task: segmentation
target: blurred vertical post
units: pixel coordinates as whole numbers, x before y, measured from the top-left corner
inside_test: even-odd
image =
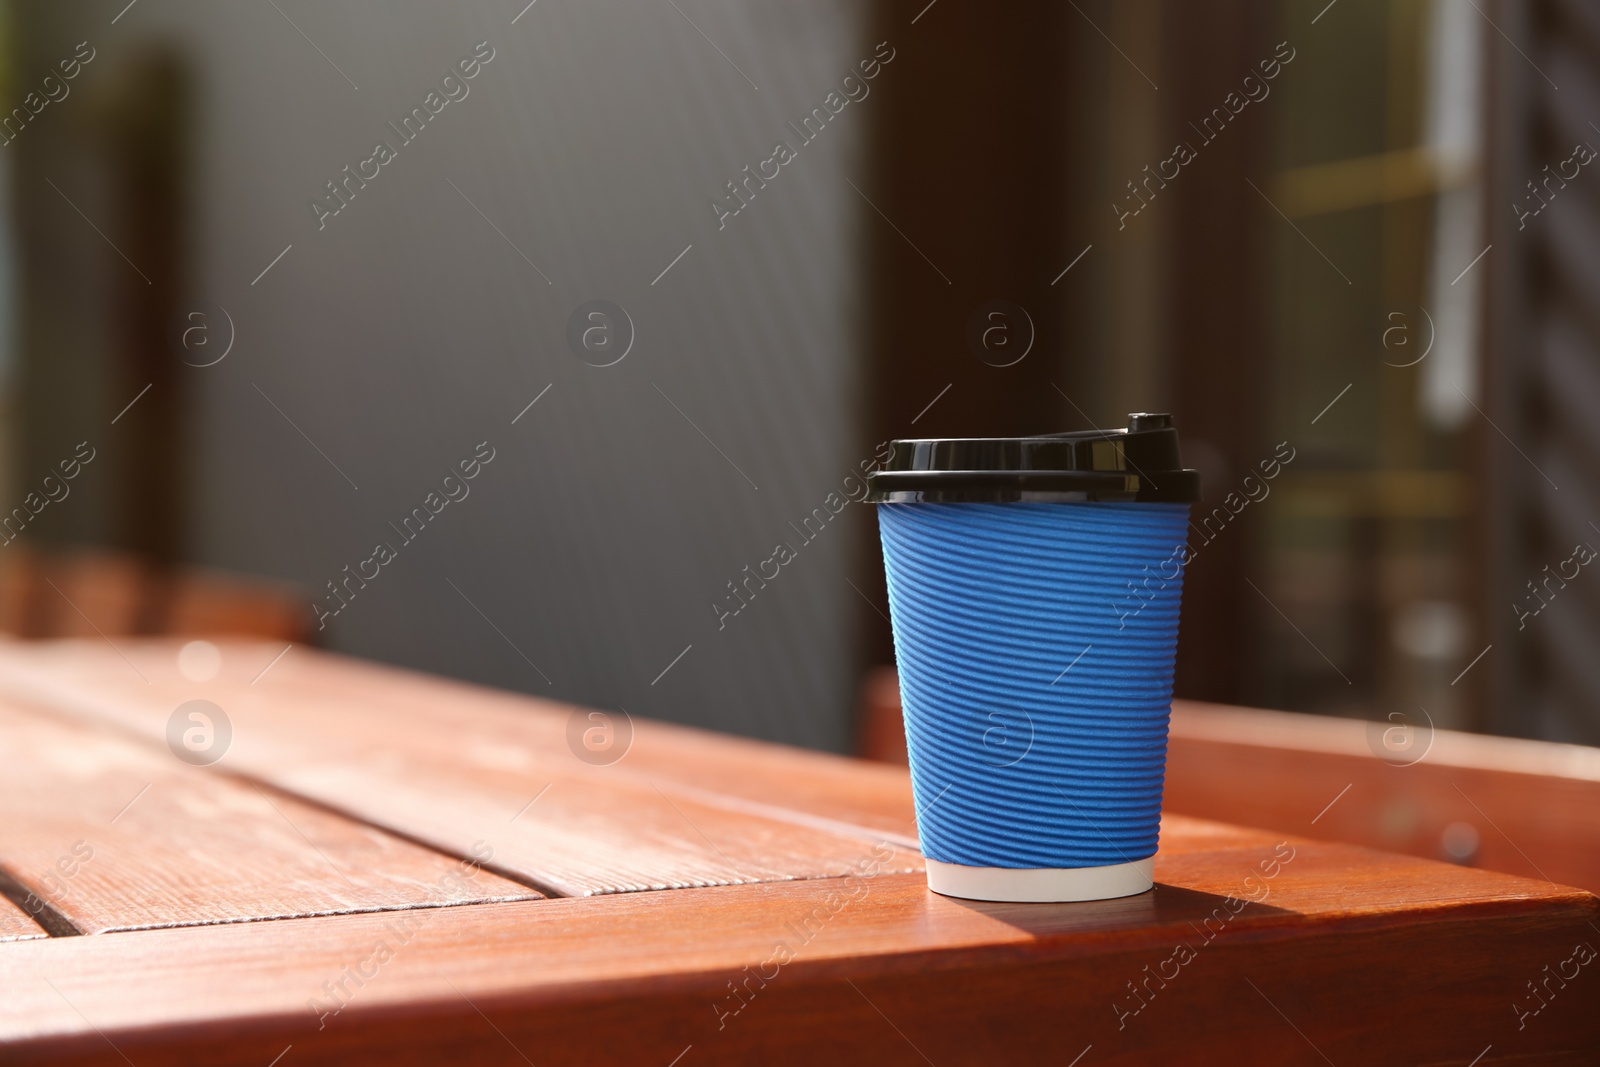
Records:
[[[47,508],[26,525],[25,540],[44,546],[96,546],[84,565],[126,574],[127,597],[138,607],[115,628],[145,632],[163,629],[167,613],[164,574],[182,558],[189,507],[185,380],[170,338],[189,279],[189,186],[192,170],[192,89],[187,63],[173,45],[111,44],[86,30],[79,11],[56,6],[14,5],[8,11],[16,26],[17,92],[56,85],[52,98],[3,148],[12,164],[17,246],[17,492],[25,492],[81,447],[93,450],[94,467],[70,486],[71,504]],[[27,632],[56,632],[49,618],[81,622],[79,611],[96,614],[40,583],[31,595]]]
[[[1072,362],[1095,358],[1080,345],[1071,313],[1078,289],[1051,283],[1090,240],[1076,215],[1089,201],[1077,178],[1076,162],[1096,150],[1074,109],[1072,55],[1088,28],[1070,6],[1032,1],[999,8],[949,2],[883,0],[875,8],[870,39],[889,42],[897,56],[875,83],[859,222],[870,279],[863,324],[869,356],[867,437],[873,443],[895,437],[1017,435],[1084,426],[1051,383],[1074,391]],[[860,603],[862,667],[893,659],[875,520],[867,526],[859,549],[858,584],[872,603]],[[1022,307],[1028,320],[1005,323],[1015,345],[1031,333],[1031,347],[1017,363],[997,366],[975,353],[968,334],[983,304],[996,299]]]
[[[1214,507],[1259,460],[1271,456],[1270,378],[1260,297],[1265,285],[1263,222],[1270,211],[1248,182],[1264,173],[1272,129],[1267,114],[1244,116],[1213,143],[1202,145],[1204,157],[1186,169],[1172,191],[1168,292],[1165,314],[1174,412],[1185,439],[1186,462],[1203,470],[1205,499],[1194,509],[1197,516]],[[1264,531],[1230,530],[1203,548],[1186,571],[1183,598],[1184,627],[1177,668],[1175,692],[1186,698],[1237,702],[1244,698],[1254,643],[1249,636],[1261,607],[1245,580],[1259,573],[1260,553],[1250,537],[1264,538]],[[1212,101],[1220,102],[1261,59],[1272,55],[1277,8],[1263,0],[1231,0],[1204,5],[1169,1],[1165,6],[1162,79],[1168,126],[1178,140],[1197,140],[1188,124]]]
[[[172,335],[181,313],[188,246],[188,183],[191,173],[190,117],[191,93],[188,74],[179,56],[164,47],[143,52],[113,71],[115,83],[97,100],[97,133],[105,157],[115,220],[128,254],[147,278],[118,271],[112,309],[118,365],[115,370],[121,394],[131,398],[149,385],[149,391],[119,424],[118,469],[110,541],[166,569],[182,558],[187,515],[187,486],[185,382]],[[145,630],[158,628],[160,619],[142,619]],[[150,599],[148,611],[161,611],[159,598]]]

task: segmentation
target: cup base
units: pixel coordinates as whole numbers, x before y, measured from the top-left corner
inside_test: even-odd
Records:
[[[1152,888],[1153,856],[1138,860],[1099,867],[1045,869],[977,867],[926,859],[928,889],[942,895],[965,899],[1012,902],[1061,902],[1111,899],[1139,894]]]

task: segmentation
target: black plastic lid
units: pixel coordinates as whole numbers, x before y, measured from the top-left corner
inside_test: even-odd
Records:
[[[1194,502],[1200,499],[1199,471],[1182,469],[1177,431],[1169,414],[1133,413],[1125,429],[1085,431],[1017,438],[907,439],[892,441],[893,452],[886,465],[868,475],[869,502],[886,503],[1138,501],[1143,502]]]

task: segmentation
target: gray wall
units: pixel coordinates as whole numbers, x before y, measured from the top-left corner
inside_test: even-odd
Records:
[[[873,516],[856,503],[723,630],[710,605],[744,566],[765,559],[873,447],[855,437],[860,276],[855,233],[868,209],[854,190],[870,98],[849,106],[720,232],[706,201],[747,164],[756,164],[872,50],[856,10],[842,2],[713,0],[586,3],[540,0],[513,22],[523,3],[277,3],[139,2],[111,25],[125,0],[24,11],[18,79],[24,85],[85,37],[99,54],[76,83],[84,93],[41,115],[15,197],[38,210],[34,231],[61,235],[27,330],[59,406],[61,424],[102,426],[127,398],[97,384],[117,350],[105,320],[105,275],[127,267],[36,174],[49,173],[90,217],[112,209],[98,201],[92,136],[67,113],[142,46],[174,41],[192,64],[197,88],[192,297],[227,309],[237,341],[221,364],[186,371],[196,405],[189,478],[196,498],[189,555],[205,563],[300,581],[319,589],[388,540],[400,555],[327,626],[325,642],[336,649],[604,707],[813,745],[844,747],[855,679],[850,539]],[[637,338],[622,362],[602,369],[579,361],[565,342],[569,314],[595,297],[625,306]],[[391,129],[479,40],[496,55],[413,143],[403,145]],[[485,439],[496,459],[408,546],[391,529]],[[308,201],[384,139],[399,155],[320,231]],[[101,507],[86,479],[78,511],[55,519],[57,536],[94,538]]]

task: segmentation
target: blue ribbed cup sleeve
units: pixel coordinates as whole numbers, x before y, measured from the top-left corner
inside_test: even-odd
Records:
[[[1183,503],[1114,503],[882,504],[878,510],[922,851],[930,858],[971,867],[1072,868],[1117,864],[1152,856],[1157,846],[1189,505]]]

